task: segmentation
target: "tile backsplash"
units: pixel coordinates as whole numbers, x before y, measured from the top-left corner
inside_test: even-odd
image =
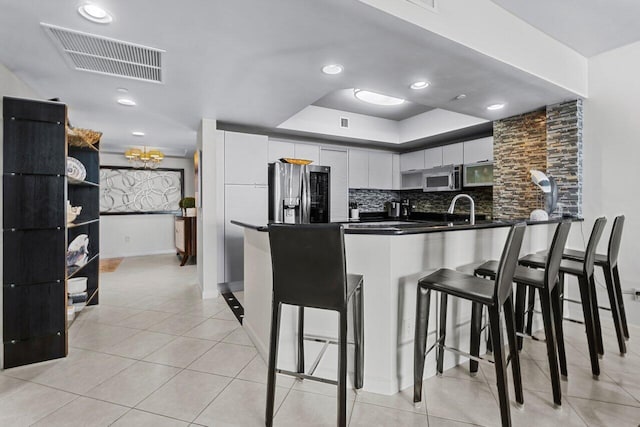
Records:
[[[492,187],[479,187],[466,189],[456,192],[430,192],[426,193],[419,190],[385,190],[363,189],[349,189],[349,201],[357,203],[361,212],[380,212],[385,210],[385,202],[407,198],[411,200],[411,204],[415,206],[415,212],[446,212],[453,197],[458,194],[468,194],[475,200],[476,214],[483,214],[489,217],[492,215],[493,201],[493,191]],[[462,200],[456,205],[456,213],[469,213],[469,206],[466,201]]]

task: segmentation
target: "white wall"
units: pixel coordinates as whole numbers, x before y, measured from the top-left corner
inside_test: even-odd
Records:
[[[109,258],[157,254],[166,253],[175,253],[174,228],[173,229],[174,214],[149,214],[147,215],[101,215],[100,228],[100,254],[102,259]],[[184,190],[185,197],[194,195],[194,181],[193,158],[182,158],[166,157],[162,162],[161,167],[184,169]],[[102,166],[127,166],[128,162],[122,154],[101,153],[100,160]]]
[[[438,108],[420,114],[406,119],[399,122],[399,137],[400,143],[407,142],[440,134],[483,123],[489,122],[487,120]]]
[[[626,219],[619,261],[623,289],[640,288],[640,265],[634,257],[640,252],[640,202],[637,187],[640,176],[638,161],[640,157],[640,106],[638,100],[640,92],[640,42],[592,57],[589,61],[589,98],[585,102],[584,133],[584,213],[586,220],[584,226],[586,240],[596,216],[605,215],[609,221],[602,240],[599,251],[605,252],[613,217],[625,213]],[[631,301],[631,297],[625,296],[625,304],[629,322],[640,325],[640,302]],[[606,299],[606,293],[600,298]]]
[[[0,62],[0,96],[9,96],[27,98],[39,98],[33,90],[18,78]],[[3,126],[0,126],[0,173],[3,173]],[[0,292],[0,337],[2,336],[3,326],[3,292]],[[2,186],[0,186],[0,224],[3,223],[2,213],[4,209],[2,205],[3,201]],[[3,246],[2,238],[0,235],[0,271],[3,271],[3,254],[2,250]],[[3,349],[0,349],[0,367],[3,366]],[[2,103],[0,103],[0,118],[3,117]]]

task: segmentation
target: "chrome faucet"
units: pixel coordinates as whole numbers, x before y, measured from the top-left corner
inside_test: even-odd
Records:
[[[467,194],[457,194],[453,199],[448,209],[447,213],[452,214],[453,214],[455,206],[456,203],[458,199],[463,198],[467,198],[470,202],[470,224],[473,225],[475,224],[475,204],[473,198]]]

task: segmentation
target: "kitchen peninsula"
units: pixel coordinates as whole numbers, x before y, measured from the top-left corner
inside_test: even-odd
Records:
[[[415,292],[418,279],[441,267],[470,271],[483,260],[499,258],[512,221],[487,221],[472,225],[434,225],[427,223],[386,222],[363,224],[345,224],[347,272],[364,275],[364,289],[365,370],[364,390],[390,396],[412,385],[415,311]],[[244,227],[244,327],[264,359],[268,357],[272,286],[271,261],[267,226],[231,221],[235,225]],[[447,343],[462,350],[468,348],[471,307],[469,303],[453,298],[449,303]],[[294,370],[295,358],[296,308],[284,305],[282,312],[280,335],[279,368]],[[530,222],[522,248],[522,254],[546,249],[558,220]],[[305,334],[334,337],[337,329],[337,313],[308,309],[305,318]],[[325,356],[317,371],[335,377],[337,358],[335,350]],[[463,357],[449,353],[445,357],[445,370],[465,361]],[[425,378],[435,375],[434,351],[426,362]],[[305,349],[309,360],[313,360],[321,344],[308,342]],[[433,343],[435,328],[435,309],[431,313],[429,343]]]

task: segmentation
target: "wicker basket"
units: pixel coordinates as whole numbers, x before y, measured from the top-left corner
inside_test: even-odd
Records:
[[[94,146],[100,139],[103,133],[87,129],[67,127],[67,140],[69,145],[79,147],[84,147],[95,148]]]

